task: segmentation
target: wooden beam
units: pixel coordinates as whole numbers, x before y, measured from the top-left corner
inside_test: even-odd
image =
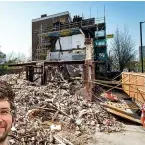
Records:
[[[111,113],[121,117],[129,120],[133,122],[135,122],[141,124],[142,124],[140,120],[141,119],[137,119],[128,115],[114,110],[109,108],[106,108],[107,111]]]

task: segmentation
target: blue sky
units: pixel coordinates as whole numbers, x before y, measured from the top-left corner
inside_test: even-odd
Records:
[[[24,2],[9,2],[0,2],[0,46],[1,46],[0,50],[5,53],[9,53],[13,51],[19,53],[19,52],[23,53],[28,56],[31,48],[31,36],[32,20],[41,16],[41,14],[45,14],[49,15],[61,12],[68,11],[70,12],[71,16],[76,15],[82,15],[82,12],[85,18],[90,18],[90,7],[91,9],[91,17],[104,17],[104,4],[106,8],[106,12],[107,32],[109,34],[114,33],[117,27],[122,30],[125,24],[129,29],[129,31],[132,36],[132,38],[135,42],[137,51],[140,44],[140,38],[139,21],[145,21],[145,2],[112,2],[106,1],[98,2],[100,1],[86,2],[81,1],[75,2],[60,2],[62,1],[56,2],[52,2],[48,1],[42,2],[28,2],[30,1]],[[145,23],[141,26],[143,26],[143,43],[145,46]],[[108,50],[110,47],[111,38],[108,42]]]

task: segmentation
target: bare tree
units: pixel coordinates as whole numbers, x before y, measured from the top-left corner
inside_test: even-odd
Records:
[[[25,54],[20,52],[18,53],[17,54],[17,63],[20,63],[28,61],[27,60],[27,58]]]
[[[134,59],[136,54],[135,51],[136,53],[134,46],[135,48],[135,44],[133,40],[132,39],[131,35],[130,35],[128,30],[125,26],[123,31],[121,31],[117,28],[115,33],[115,37],[113,39],[112,46],[111,48],[113,60],[113,64],[116,68],[122,72],[123,70],[130,61]]]
[[[14,51],[10,52],[6,55],[7,60],[6,63],[6,64],[9,63],[7,64],[15,63],[17,60],[16,53],[15,55]]]
[[[6,55],[7,59],[7,61],[14,59],[15,57],[14,51],[10,52]]]
[[[25,55],[25,54],[20,52],[16,53],[12,51],[13,52],[8,53],[7,56],[7,63],[16,63],[25,62],[27,59]]]
[[[32,60],[32,48],[30,46],[28,50],[29,56],[27,58],[27,62],[33,61]]]

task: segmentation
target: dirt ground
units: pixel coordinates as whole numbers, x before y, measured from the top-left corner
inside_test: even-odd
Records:
[[[94,135],[93,140],[92,142],[87,145],[145,145],[145,130],[143,130],[142,126],[134,125],[125,125],[124,131],[116,133],[106,133],[98,132]]]

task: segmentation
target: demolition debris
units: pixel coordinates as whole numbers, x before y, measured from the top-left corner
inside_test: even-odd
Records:
[[[50,82],[44,86],[38,85],[40,84],[30,82],[25,80],[25,73],[21,74],[13,74],[1,76],[0,79],[6,80],[11,84],[16,96],[15,101],[17,116],[15,126],[13,126],[11,136],[10,143],[13,145],[30,144],[28,145],[61,144],[67,145],[87,144],[87,141],[90,137],[93,134],[97,131],[114,132],[121,131],[123,126],[120,122],[116,121],[114,117],[103,108],[100,104],[97,99],[93,102],[87,102],[84,98],[84,89],[82,84],[82,80],[65,81],[61,83],[59,82]],[[95,96],[100,95],[98,86],[97,93]]]

